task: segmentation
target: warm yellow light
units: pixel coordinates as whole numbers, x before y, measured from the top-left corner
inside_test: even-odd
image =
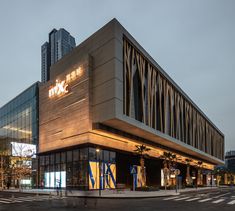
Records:
[[[23,130],[15,127],[9,126],[11,125],[7,125],[2,128],[7,129],[14,131],[16,131],[27,134],[32,134],[32,132],[31,131]]]
[[[133,152],[137,143],[133,140],[125,137],[105,131],[99,130],[95,130],[97,134],[104,135],[102,136],[108,137],[112,139],[121,141],[126,144],[127,144],[125,150]],[[146,146],[151,149],[148,153],[149,156],[158,158],[163,159],[162,157],[164,154],[164,153],[166,150],[155,147],[148,145]],[[199,160],[193,159],[192,158],[181,155],[178,154],[170,151],[167,151],[176,154],[177,158],[176,162],[186,164],[185,160],[188,159],[193,160],[190,162],[190,166],[194,166],[196,167]],[[205,162],[203,162],[203,168],[213,170],[213,165]],[[114,147],[115,149],[115,146]]]
[[[72,81],[73,81],[79,77],[81,77],[83,73],[83,71],[81,67],[79,67],[77,68],[68,74],[66,76],[66,83],[68,83]]]
[[[66,80],[61,81],[61,82],[58,80],[56,80],[56,85],[49,89],[49,97],[51,98],[55,96],[60,96],[60,95],[68,93],[68,84],[64,81]]]
[[[59,81],[60,80],[56,80],[56,85],[52,86],[49,90],[49,97],[51,98],[56,96],[60,96],[64,94],[68,93],[68,83],[69,83],[75,80],[79,77],[81,77],[83,73],[83,70],[80,66],[65,76],[65,80]]]
[[[100,148],[99,150],[97,147],[96,152],[100,152]]]

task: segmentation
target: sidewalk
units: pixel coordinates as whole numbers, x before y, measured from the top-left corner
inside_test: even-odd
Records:
[[[193,188],[181,189],[176,192],[175,190],[167,190],[151,191],[147,192],[143,191],[135,191],[125,190],[117,192],[117,190],[102,190],[101,192],[101,196],[99,196],[99,192],[98,190],[90,191],[82,191],[76,190],[68,191],[62,190],[59,195],[70,197],[79,197],[100,198],[111,198],[115,199],[122,198],[149,198],[162,197],[173,196],[186,193],[189,192],[193,192],[214,191],[220,190],[222,188],[226,188],[224,187],[205,187],[201,188]],[[27,193],[33,193],[42,194],[53,195],[53,196],[57,195],[57,191],[54,189],[24,189],[20,192]],[[19,192],[19,190],[17,189],[11,189],[5,191],[14,192]],[[225,187],[228,188],[230,187]]]

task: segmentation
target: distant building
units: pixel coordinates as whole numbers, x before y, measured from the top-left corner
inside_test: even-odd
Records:
[[[225,160],[226,166],[229,171],[230,169],[230,171],[235,173],[235,151],[228,151],[227,153],[226,151]]]
[[[62,28],[58,30],[54,29],[49,33],[49,42],[45,42],[41,47],[41,81],[44,82],[48,81],[50,78],[50,66],[57,62],[60,59],[69,52],[76,46],[75,42],[75,38],[70,35],[71,34],[64,29]]]

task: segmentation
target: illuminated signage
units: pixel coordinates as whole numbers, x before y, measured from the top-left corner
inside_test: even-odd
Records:
[[[12,156],[21,157],[28,157],[35,158],[36,156],[36,145],[30,144],[21,143],[15,142],[11,142],[12,148]]]
[[[68,85],[65,80],[62,81],[56,80],[56,85],[49,89],[49,96],[50,98],[56,96],[58,96],[68,93]]]
[[[74,70],[68,74],[66,76],[66,83],[68,83],[75,80],[76,79],[81,76],[83,72],[82,73],[82,68],[80,67],[78,68],[75,70]]]
[[[49,90],[49,97],[52,98],[56,96],[61,96],[67,93],[68,93],[68,83],[69,83],[73,81],[82,75],[83,72],[81,67],[79,67],[68,74],[66,75],[66,79],[61,81],[60,80],[56,80],[56,85],[52,86]]]

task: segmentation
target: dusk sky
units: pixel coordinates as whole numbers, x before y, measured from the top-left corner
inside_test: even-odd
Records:
[[[6,103],[32,84],[41,79],[41,45],[48,40],[48,33],[54,28],[65,28],[76,40],[76,44],[80,43],[108,22],[115,17],[132,35],[198,106],[219,129],[224,133],[226,142],[226,150],[235,150],[235,96],[234,92],[235,64],[235,0],[229,0],[156,0],[121,0],[117,1],[107,0],[92,1],[88,0],[19,0],[0,0],[0,25],[1,29],[0,38],[0,107]]]

